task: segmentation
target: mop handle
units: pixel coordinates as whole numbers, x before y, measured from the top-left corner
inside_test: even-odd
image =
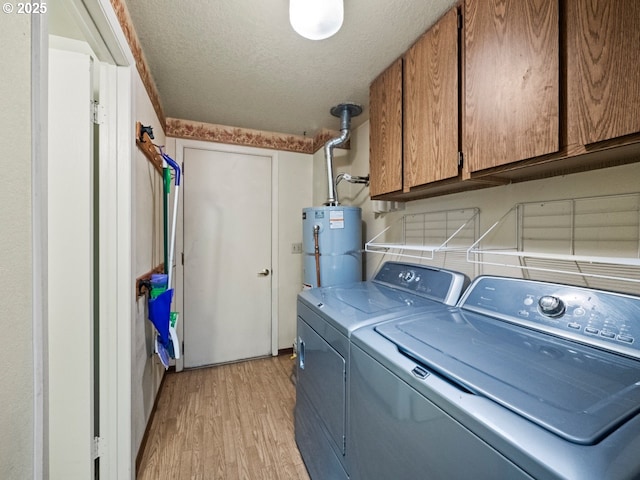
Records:
[[[171,288],[173,276],[173,264],[175,249],[176,222],[177,220],[178,194],[180,182],[180,175],[181,171],[179,165],[173,159],[163,152],[161,154],[163,158],[176,172],[175,181],[176,189],[174,195],[174,202],[172,224],[170,251],[169,257],[168,280],[167,284],[169,289]]]

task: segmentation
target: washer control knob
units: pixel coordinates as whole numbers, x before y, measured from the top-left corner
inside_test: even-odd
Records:
[[[552,317],[558,317],[563,315],[565,311],[565,304],[560,298],[553,296],[547,295],[549,296],[543,296],[539,299],[538,304],[541,313],[547,316]]]
[[[405,271],[403,279],[407,282],[409,282],[413,281],[415,277],[415,272],[412,270],[410,270],[406,272]]]

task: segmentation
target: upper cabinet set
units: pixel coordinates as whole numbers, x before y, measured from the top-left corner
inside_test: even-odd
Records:
[[[640,160],[640,61],[636,58],[640,51],[640,2],[636,0],[466,0],[463,5],[450,10],[407,51],[372,83],[370,90],[370,193],[373,198],[408,200],[503,183],[596,168]]]

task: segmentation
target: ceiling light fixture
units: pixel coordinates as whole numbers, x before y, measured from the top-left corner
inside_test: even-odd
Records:
[[[342,25],[344,16],[344,11],[343,0],[290,0],[290,6],[289,10],[290,18],[290,22],[294,30],[303,37],[313,40],[320,40],[328,38],[338,32]]]

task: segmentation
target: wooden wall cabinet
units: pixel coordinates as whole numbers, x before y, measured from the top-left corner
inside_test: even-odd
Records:
[[[568,144],[588,145],[640,132],[640,62],[637,57],[640,50],[640,2],[636,0],[566,0],[567,76]]]
[[[370,115],[370,195],[373,197],[402,191],[403,161],[402,130],[402,59],[398,59],[379,76],[374,81],[370,87],[370,101],[369,105]]]
[[[404,190],[409,191],[414,188],[438,181],[457,177],[459,173],[459,70],[458,11],[455,7],[446,14],[411,47],[404,57],[404,127],[403,131],[404,159]]]
[[[640,51],[640,2],[632,0],[534,0],[523,2],[504,2],[496,0],[465,0],[465,43],[465,117],[463,127],[463,149],[466,165],[465,178],[478,180],[482,178],[515,182],[629,163],[640,160],[640,62],[634,61],[634,53]],[[491,94],[491,81],[498,89]]]
[[[559,0],[504,1],[498,0],[466,0],[464,17],[465,63],[463,150],[469,171],[477,171],[559,151],[559,100],[560,80],[559,57]]]
[[[370,89],[370,193],[373,198],[406,199],[422,193],[411,193],[414,189],[429,185],[435,182],[459,177],[458,157],[459,147],[459,78],[458,69],[459,59],[458,10],[453,8],[412,46],[402,59],[398,59],[373,82]]]
[[[404,78],[400,59],[373,83],[371,89],[371,197],[380,199],[409,200],[513,182],[517,182],[640,161],[640,62],[635,58],[640,50],[640,0],[465,0],[463,6],[463,32],[459,36],[455,7],[413,45],[404,57]],[[457,160],[451,160],[461,149],[465,165],[460,173]]]

